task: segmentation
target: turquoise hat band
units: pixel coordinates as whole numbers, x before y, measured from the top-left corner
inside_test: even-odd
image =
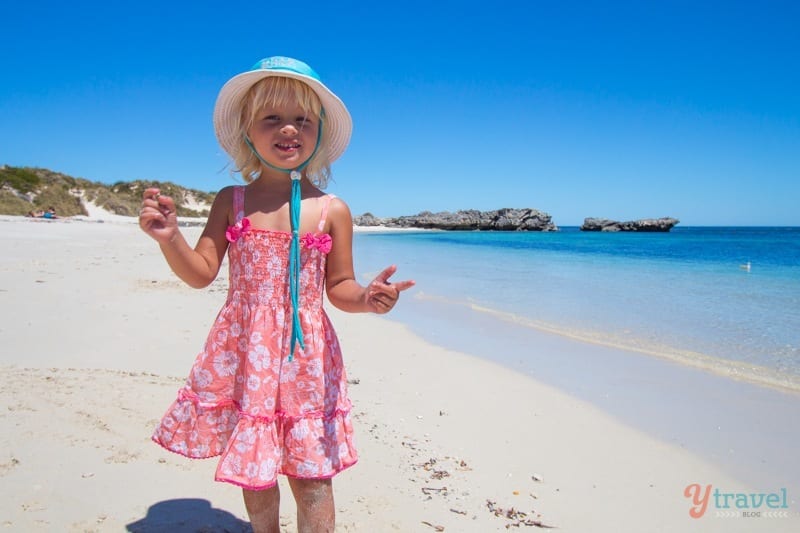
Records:
[[[291,72],[300,75],[309,77],[321,82],[321,78],[310,66],[303,62],[292,58],[280,56],[275,56],[259,60],[251,69],[252,71],[263,70]]]

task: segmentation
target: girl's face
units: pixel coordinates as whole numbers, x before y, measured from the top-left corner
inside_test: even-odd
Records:
[[[317,117],[307,112],[295,102],[267,106],[257,113],[253,124],[248,131],[248,135],[253,145],[264,160],[277,167],[284,169],[294,169],[303,163],[312,156],[316,145],[319,128],[319,121]]]

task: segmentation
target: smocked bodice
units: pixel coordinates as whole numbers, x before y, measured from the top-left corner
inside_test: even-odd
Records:
[[[268,230],[250,229],[229,246],[228,254],[230,282],[227,300],[245,303],[250,306],[291,307],[287,279],[291,233]],[[311,247],[301,244],[300,253],[300,286],[299,303],[301,311],[321,310],[322,300],[325,281],[325,269],[327,254],[317,247]]]

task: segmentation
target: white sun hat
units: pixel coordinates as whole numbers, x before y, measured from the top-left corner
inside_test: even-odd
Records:
[[[238,74],[226,82],[220,91],[216,101],[213,118],[215,130],[218,140],[225,151],[235,159],[244,132],[238,131],[234,125],[238,122],[243,100],[249,89],[257,82],[267,77],[278,76],[296,79],[305,83],[317,94],[323,107],[322,142],[328,146],[329,164],[340,157],[348,145],[352,131],[352,121],[350,115],[342,101],[322,83],[318,74],[305,63],[289,57],[275,56],[260,60],[248,71]]]

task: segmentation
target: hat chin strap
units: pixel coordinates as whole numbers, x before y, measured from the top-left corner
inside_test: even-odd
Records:
[[[304,350],[305,346],[299,314],[300,247],[299,242],[299,235],[301,200],[301,187],[302,171],[315,156],[320,146],[322,135],[322,118],[320,117],[317,140],[312,154],[302,163],[294,169],[282,168],[267,162],[258,152],[247,135],[244,135],[244,141],[261,163],[275,170],[288,173],[292,182],[290,206],[291,240],[289,258],[289,275],[290,295],[292,307],[292,326],[290,352],[288,360],[292,362],[297,343]]]

